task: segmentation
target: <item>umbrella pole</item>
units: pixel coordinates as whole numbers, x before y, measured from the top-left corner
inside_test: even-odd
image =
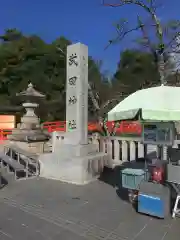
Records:
[[[157,152],[157,158],[161,160],[165,160],[163,158],[163,146],[162,145],[158,145]]]

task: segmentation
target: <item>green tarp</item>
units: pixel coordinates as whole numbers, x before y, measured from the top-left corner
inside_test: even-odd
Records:
[[[132,94],[125,99],[117,105],[110,111],[108,113],[108,121],[115,121],[122,120],[131,119],[135,118],[138,113],[141,112],[142,119],[145,120],[169,121],[180,121],[180,87],[162,86],[154,87],[140,90]]]

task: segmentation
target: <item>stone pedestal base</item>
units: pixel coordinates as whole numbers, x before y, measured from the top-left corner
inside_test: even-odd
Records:
[[[8,135],[8,140],[12,141],[29,142],[34,142],[32,141],[39,142],[43,142],[48,140],[50,138],[40,129],[19,129],[17,128],[12,130],[12,134],[10,135]]]
[[[43,154],[39,156],[40,168],[40,177],[44,177],[45,178],[59,180],[65,182],[79,185],[83,185],[95,180],[99,177],[106,163],[107,158],[106,160],[107,155],[103,153],[96,152],[92,153],[92,152],[87,155],[83,154],[83,156],[72,156],[72,154],[71,147],[67,145],[65,150],[63,150],[63,154],[55,153]],[[69,154],[67,154],[67,148],[69,148]],[[81,146],[77,146],[77,149],[81,148]],[[87,145],[85,148],[87,149]]]

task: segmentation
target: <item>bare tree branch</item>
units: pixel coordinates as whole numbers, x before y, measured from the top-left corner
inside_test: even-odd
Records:
[[[119,34],[116,38],[109,41],[109,43],[105,48],[105,50],[112,44],[118,41],[121,41],[125,36],[134,31],[136,31],[142,28],[140,27],[142,26],[137,26],[137,27],[130,29],[126,31],[125,32],[120,34],[119,32]]]
[[[163,44],[162,33],[162,28],[159,20],[156,15],[156,13],[154,9],[154,8],[150,7],[152,6],[151,2],[150,5],[144,3],[143,1],[139,0],[119,0],[119,3],[105,3],[105,1],[103,0],[103,4],[104,6],[115,7],[120,7],[125,5],[130,4],[136,5],[142,8],[147,12],[148,12],[148,15],[149,13],[153,21],[156,26],[156,33],[159,40],[160,44]]]
[[[105,0],[102,0],[102,4],[103,6],[114,7],[119,7],[124,5],[124,3],[120,3],[122,2],[118,3],[114,3],[114,4],[109,3],[105,3]]]
[[[156,14],[156,7],[154,7],[155,0],[152,0],[144,2],[143,0],[119,0],[119,3],[113,3],[115,4],[110,3],[106,3],[103,1],[104,6],[117,7],[119,7],[130,4],[131,5],[136,5],[142,8],[150,15],[153,22],[155,24],[156,36],[158,40],[158,48],[156,49],[153,48],[149,39],[146,32],[145,33],[144,25],[141,20],[139,16],[138,19],[138,29],[140,28],[143,34],[143,36],[149,46],[149,47],[155,58],[155,61],[158,62],[159,71],[161,82],[161,84],[165,84],[166,83],[165,78],[165,66],[164,68],[165,63],[164,56],[164,52],[165,46],[163,36],[163,31],[160,20],[158,18]],[[128,33],[129,33],[128,31],[125,35]],[[113,43],[112,41],[109,43]]]

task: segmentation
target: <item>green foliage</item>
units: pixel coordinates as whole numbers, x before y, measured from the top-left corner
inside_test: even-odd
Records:
[[[1,106],[6,106],[7,108],[11,106],[19,105],[20,103],[15,94],[26,89],[29,82],[32,82],[36,89],[45,94],[46,98],[40,105],[39,111],[42,121],[65,120],[65,103],[66,63],[66,52],[67,46],[72,43],[67,39],[61,36],[49,44],[43,41],[39,36],[35,35],[26,36],[16,29],[8,29],[0,38],[0,98]],[[91,86],[93,94],[100,107],[100,111],[97,113],[91,98],[89,98],[89,119],[97,120],[98,114],[103,116],[115,105],[127,95],[139,89],[153,85],[157,85],[159,82],[159,77],[156,64],[154,62],[153,56],[149,53],[141,51],[129,49],[121,53],[119,63],[115,75],[110,79],[107,78],[106,74],[102,74],[101,70],[102,62],[96,62],[91,56],[88,63],[89,67],[89,82]],[[177,81],[177,77],[171,81]]]
[[[65,94],[66,72],[66,52],[67,46],[72,43],[67,39],[63,37],[58,38],[50,44],[48,44],[42,40],[39,36],[34,35],[26,36],[16,29],[7,29],[4,34],[0,38],[1,41],[0,46],[0,93],[1,105],[9,105],[20,104],[15,96],[19,92],[27,88],[28,83],[32,82],[35,88],[46,95],[46,100],[41,104],[40,113],[43,120],[65,120]],[[89,80],[92,84],[94,93],[99,95],[103,84],[102,80],[103,78],[100,70],[101,64],[98,64],[89,56]],[[92,115],[94,109],[91,101],[90,102],[90,111]]]
[[[121,52],[120,60],[117,71],[115,74],[116,81],[127,86],[123,91],[128,94],[145,87],[151,86],[155,84],[156,86],[159,82],[159,78],[158,71],[157,67],[154,62],[153,56],[149,53],[136,50],[127,50],[122,53]]]

